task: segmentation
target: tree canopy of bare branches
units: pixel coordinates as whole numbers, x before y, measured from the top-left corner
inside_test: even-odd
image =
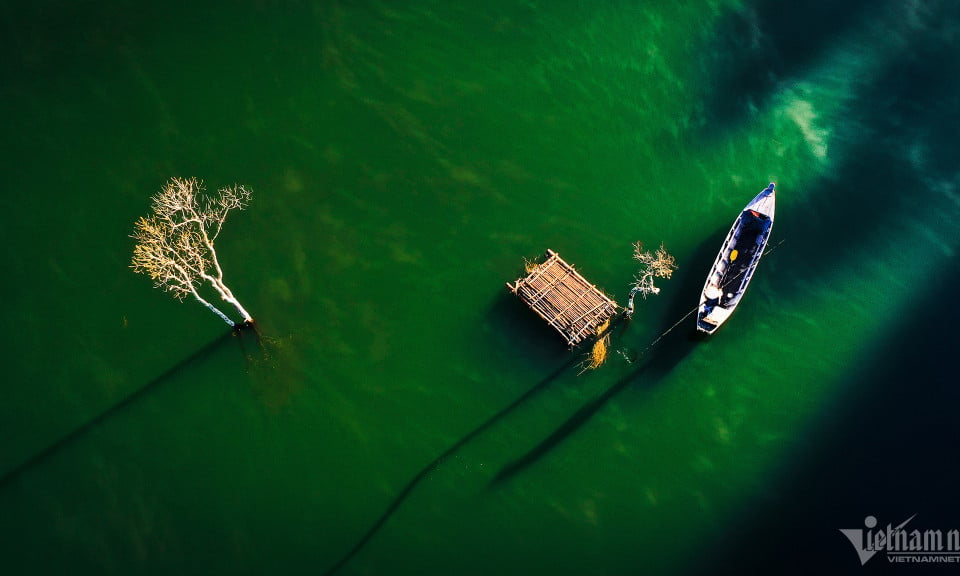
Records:
[[[634,247],[634,258],[642,264],[634,279],[634,289],[645,297],[650,294],[656,295],[660,292],[660,288],[655,286],[654,279],[659,278],[669,279],[677,266],[675,259],[672,255],[668,253],[662,243],[654,253],[644,249],[642,242],[635,242]]]
[[[131,266],[135,272],[149,275],[156,287],[168,292],[180,300],[192,296],[232,326],[237,326],[227,315],[203,297],[198,290],[206,283],[225,301],[234,306],[246,325],[254,321],[223,280],[223,273],[214,244],[230,211],[244,209],[249,202],[251,194],[243,185],[221,188],[216,195],[206,195],[203,183],[194,178],[171,178],[152,199],[151,214],[138,220],[132,238],[136,239]]]

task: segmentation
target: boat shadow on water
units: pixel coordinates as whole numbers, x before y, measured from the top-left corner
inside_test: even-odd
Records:
[[[502,468],[491,480],[489,487],[494,488],[508,481],[545,456],[584,425],[610,401],[631,385],[652,388],[662,381],[696,346],[712,338],[695,330],[696,317],[691,311],[696,310],[697,298],[703,287],[705,273],[710,269],[716,250],[726,235],[727,227],[721,227],[699,246],[680,269],[682,273],[675,275],[676,290],[667,311],[663,316],[656,333],[664,336],[650,349],[633,351],[629,354],[631,362],[639,363],[638,367],[583,405],[537,445]],[[618,327],[618,332],[625,331],[630,324],[628,320]],[[684,320],[677,325],[677,321],[686,316]],[[620,335],[614,334],[615,339]]]

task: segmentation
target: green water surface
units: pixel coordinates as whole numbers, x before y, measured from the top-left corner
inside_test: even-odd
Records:
[[[3,42],[2,239],[5,373],[0,420],[0,562],[14,574],[322,573],[346,553],[425,464],[536,385],[538,391],[429,472],[344,570],[344,574],[674,574],[696,563],[704,545],[780,491],[777,481],[843,399],[867,394],[856,382],[899,320],[938,303],[925,300],[956,263],[960,206],[954,135],[958,106],[954,28],[960,21],[950,3],[813,4],[807,12],[782,2],[522,2],[373,1],[272,3],[0,2]],[[212,189],[237,182],[255,191],[249,209],[230,218],[217,245],[228,283],[257,320],[264,339],[230,336],[220,320],[193,302],[179,303],[128,270],[133,222],[148,210],[150,197],[170,176],[198,176]],[[503,287],[522,273],[522,261],[553,248],[623,305],[634,271],[631,242],[665,243],[680,268],[613,338],[610,362],[600,370],[578,375],[578,356]],[[692,319],[638,360],[635,355],[694,306],[720,240],[739,210],[770,181],[778,183],[777,251],[765,258],[740,309],[712,340],[691,340]]]

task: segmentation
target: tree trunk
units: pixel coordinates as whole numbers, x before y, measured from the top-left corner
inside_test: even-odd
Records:
[[[193,291],[193,294],[196,299],[226,322],[230,327],[235,327],[235,323],[225,314],[209,302],[203,298],[195,291]]]
[[[220,294],[223,300],[233,305],[238,312],[242,317],[244,322],[249,323],[253,323],[253,318],[246,310],[232,292],[221,279],[218,278],[213,281],[214,287]]]

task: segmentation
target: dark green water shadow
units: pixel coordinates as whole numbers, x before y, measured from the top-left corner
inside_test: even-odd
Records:
[[[960,77],[946,64],[939,66],[931,63],[954,61],[957,48],[951,28],[960,16],[958,4],[932,3],[923,19],[924,32],[911,31],[904,49],[888,54],[866,83],[856,85],[856,97],[846,108],[842,121],[831,125],[830,148],[838,150],[836,167],[812,179],[799,191],[793,182],[779,182],[778,194],[781,207],[774,232],[788,230],[794,241],[788,267],[794,275],[812,280],[857,257],[881,236],[901,223],[900,213],[910,206],[904,202],[929,186],[918,178],[918,168],[927,180],[952,179],[956,171],[955,127],[960,123]],[[756,81],[770,75],[798,75],[808,69],[838,35],[852,28],[855,18],[863,14],[864,2],[828,6],[819,0],[811,5],[776,2],[727,16],[717,36],[720,45],[743,36],[744,17],[765,32],[764,41],[772,44],[764,60],[784,53],[785,61],[775,74],[772,65],[752,63],[748,47],[727,47],[714,51],[732,59],[731,66],[712,64],[705,69],[715,76],[712,82],[719,87],[705,98],[708,116],[720,120],[706,123],[700,136],[716,138],[725,136],[725,124],[737,126],[750,122],[742,110],[734,115],[728,109],[749,107],[740,100],[762,100],[765,107],[778,88],[772,84],[757,94]],[[887,33],[899,42],[902,33],[896,9],[890,8],[875,26],[874,34]],[[796,26],[798,22],[809,22],[803,41],[791,40],[796,34],[776,34],[768,32]],[[922,168],[910,155],[909,150],[923,151]],[[836,12],[840,23],[818,17]]]
[[[164,383],[182,372],[190,366],[207,358],[227,341],[235,337],[240,341],[244,357],[247,358],[243,341],[245,332],[257,332],[241,327],[226,332],[176,364],[163,373],[86,422],[76,428],[9,471],[0,478],[0,490],[4,489],[23,474],[81,437],[89,431],[159,388]],[[259,346],[259,334],[257,340]]]
[[[814,0],[806,2],[775,0],[756,3],[725,14],[702,52],[703,56],[700,66],[710,86],[706,101],[707,129],[727,131],[749,123],[750,110],[768,105],[783,83],[801,75],[833,46],[837,39],[862,23],[864,15],[876,11],[876,2],[861,0],[838,2],[831,0]]]
[[[960,403],[960,391],[950,359],[956,356],[956,326],[960,325],[960,307],[953,306],[955,287],[960,284],[960,265],[955,261],[934,290],[922,291],[896,322],[892,323],[883,342],[869,356],[877,360],[862,366],[843,385],[843,391],[827,399],[820,412],[789,445],[791,451],[783,463],[766,478],[759,478],[749,501],[727,515],[723,530],[707,541],[687,573],[698,576],[717,574],[807,574],[828,572],[913,573],[908,566],[889,564],[887,558],[877,557],[861,568],[855,550],[838,529],[864,527],[865,516],[874,515],[882,526],[898,523],[917,513],[910,527],[948,531],[960,525],[960,500],[956,497],[960,467],[955,456],[960,427],[954,414]],[[938,573],[937,566],[928,564],[916,573]]]
[[[528,364],[535,366],[544,365],[548,366],[571,353],[566,347],[560,334],[546,323],[533,311],[528,308],[514,295],[504,288],[497,296],[486,314],[495,335],[494,346],[504,347],[509,354],[523,356]]]
[[[833,170],[805,190],[803,202],[792,202],[789,182],[784,184],[780,201],[791,201],[790,209],[779,211],[774,233],[788,234],[794,240],[784,261],[785,274],[772,280],[777,290],[786,296],[804,287],[795,279],[816,282],[829,277],[838,267],[856,265],[864,251],[873,251],[880,240],[921,218],[938,227],[949,215],[941,209],[934,209],[928,198],[939,204],[942,183],[956,182],[959,173],[956,162],[960,149],[954,129],[960,124],[960,76],[932,63],[946,59],[953,62],[960,47],[950,35],[932,32],[912,39],[911,49],[887,62],[858,99],[871,105],[855,111],[844,127],[838,127],[839,143],[857,143],[854,148],[842,154],[842,159]],[[960,19],[955,7],[955,14],[938,26],[946,26]],[[903,246],[903,250],[916,250],[911,246]],[[920,150],[919,160],[912,156]],[[916,258],[925,258],[918,250]]]

